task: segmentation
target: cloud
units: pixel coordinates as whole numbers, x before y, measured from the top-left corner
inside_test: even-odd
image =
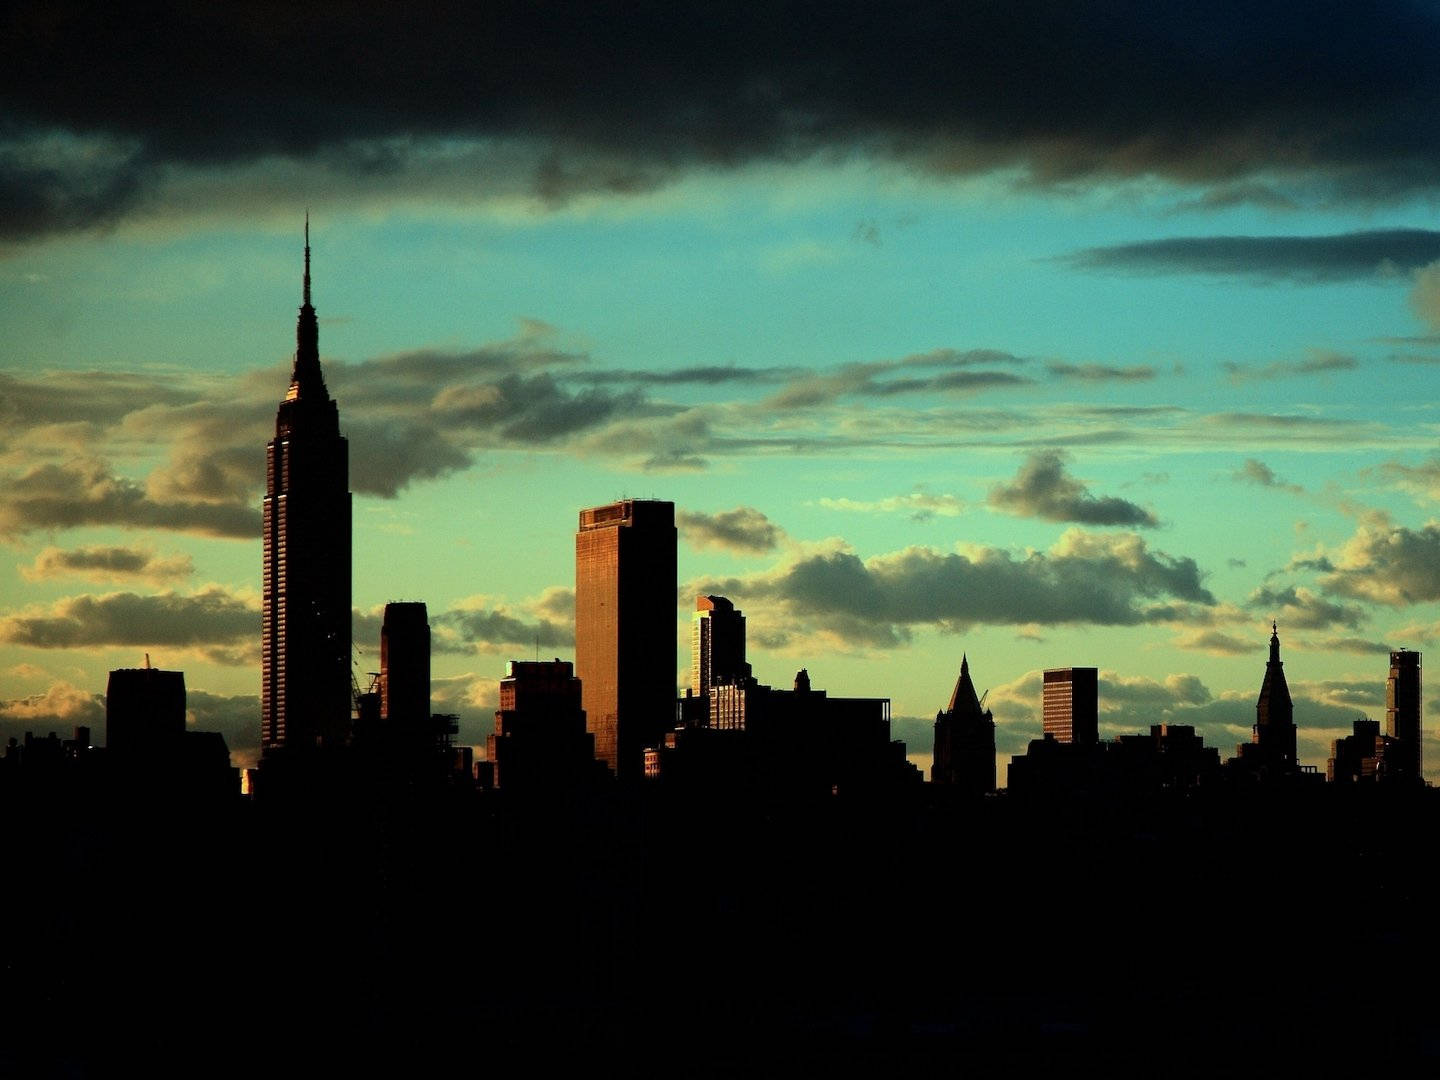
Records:
[[[677,525],[689,544],[698,549],[714,547],[740,554],[759,554],[774,550],[784,538],[784,532],[757,509],[743,506],[711,515],[692,511],[679,511],[676,516]]]
[[[928,520],[936,516],[955,517],[963,513],[967,505],[962,500],[950,495],[935,495],[923,492],[914,492],[906,495],[889,497],[875,501],[865,501],[846,498],[820,498],[817,503],[824,508],[848,512],[871,513],[906,513],[915,521]]]
[[[133,10],[27,0],[8,21],[11,60],[0,79],[9,118],[0,164],[0,235],[16,238],[101,226],[179,203],[250,214],[303,190],[350,204],[400,194],[461,203],[522,197],[553,206],[587,193],[635,197],[694,171],[865,155],[940,177],[1002,172],[1021,185],[1068,190],[1088,180],[1161,178],[1224,206],[1241,199],[1272,206],[1343,200],[1397,200],[1429,188],[1439,155],[1423,124],[1437,93],[1429,55],[1436,31],[1432,12],[1414,4],[1332,5],[1296,20],[1291,6],[1269,0],[1237,17],[1191,2],[1168,6],[1162,19],[1144,5],[1123,3],[1096,10],[1022,0],[1004,7],[902,4],[881,14],[858,2],[801,5],[780,20],[764,7],[682,4],[594,18],[590,9],[517,4],[432,11],[344,5],[316,11],[304,20],[256,15],[251,8]],[[1330,266],[1363,259],[1342,251],[1308,262]],[[1382,254],[1405,266],[1411,249],[1389,244]]]
[[[1231,475],[1238,481],[1301,494],[1305,491],[1301,486],[1282,481],[1267,465],[1257,459],[1251,458],[1245,461],[1241,468]]]
[[[989,506],[1020,516],[1041,518],[1052,521],[1067,521],[1093,525],[1123,525],[1154,527],[1159,523],[1153,514],[1138,505],[1117,497],[1096,497],[1090,494],[1083,484],[1064,472],[1065,454],[1055,450],[1042,450],[1031,453],[1013,483],[998,485],[991,489],[987,501]]]
[[[549,613],[536,614],[532,604],[511,605],[497,604],[483,596],[473,597],[438,615],[432,614],[430,620],[434,633],[433,641],[444,647],[446,642],[460,646],[455,651],[475,653],[502,653],[506,648],[528,650],[540,646],[552,648],[571,648],[574,644],[573,622],[553,617],[557,606],[563,606],[562,598],[551,589],[539,599]]]
[[[1320,585],[1326,592],[1393,606],[1401,606],[1440,601],[1440,522],[1429,522],[1418,530],[1396,525],[1378,513],[1363,520],[1354,535],[1333,554],[1331,570],[1320,578]]]
[[[192,731],[217,732],[224,737],[234,765],[240,768],[253,767],[258,761],[260,746],[260,726],[261,704],[258,695],[227,696],[187,687],[187,728]]]
[[[1222,364],[1233,382],[1240,383],[1257,380],[1268,381],[1278,378],[1319,374],[1323,375],[1339,371],[1353,370],[1359,366],[1356,358],[1322,350],[1312,350],[1311,355],[1305,360],[1290,362],[1277,362],[1261,367],[1254,367],[1233,363]]]
[[[1440,259],[1422,268],[1416,273],[1413,286],[1409,295],[1410,306],[1416,315],[1433,330],[1440,330]]]
[[[1435,455],[1417,465],[1409,465],[1399,462],[1387,462],[1378,467],[1379,476],[1401,488],[1432,501],[1440,501],[1440,455]]]
[[[797,369],[788,367],[751,368],[735,366],[695,366],[666,371],[653,371],[618,369],[604,369],[579,372],[574,377],[577,381],[594,384],[627,383],[658,386],[668,386],[692,384],[710,386],[755,383],[770,383],[794,376]]]
[[[193,561],[189,555],[158,556],[152,549],[140,548],[89,546],[66,551],[52,546],[41,549],[31,567],[20,567],[20,574],[28,581],[41,581],[67,576],[83,577],[91,581],[118,582],[138,580],[158,585],[168,584],[194,573]]]
[[[1312,283],[1387,278],[1418,269],[1440,258],[1440,232],[1421,229],[1390,229],[1317,236],[1222,236],[1169,238],[1087,249],[1066,257],[1070,264],[1082,269],[1119,270],[1143,273],[1194,273],[1210,275],[1253,275],[1266,279]]]
[[[1266,586],[1253,591],[1246,604],[1249,609],[1260,612],[1286,626],[1301,629],[1355,629],[1369,617],[1363,608],[1327,601],[1307,588],[1291,586],[1280,588]]]
[[[117,648],[158,651],[168,648],[201,655],[216,663],[237,665],[255,662],[260,633],[259,604],[235,595],[218,586],[210,586],[189,595],[167,592],[150,596],[121,592],[96,595],[85,594],[62,598],[49,605],[38,605],[0,616],[0,642],[40,649]]]
[[[11,738],[21,739],[27,730],[42,736],[52,731],[67,737],[75,726],[88,726],[92,728],[92,739],[98,741],[104,729],[105,713],[103,695],[81,689],[63,681],[52,684],[44,693],[27,697],[0,701],[0,744]]]
[[[762,575],[688,584],[686,591],[701,594],[717,593],[746,602],[771,601],[782,608],[768,620],[840,644],[889,647],[908,640],[914,627],[927,625],[954,632],[976,624],[1053,626],[1058,624],[1133,625],[1153,620],[1150,601],[1168,597],[1203,605],[1215,604],[1194,561],[1149,550],[1140,536],[1088,534],[1072,528],[1047,552],[1028,552],[1018,556],[999,548],[974,548],[962,554],[916,546],[864,560],[840,545],[802,554]]]
[[[0,494],[0,537],[12,539],[36,531],[95,525],[112,525],[131,528],[164,529],[221,537],[255,540],[261,533],[260,511],[250,507],[195,501],[156,501],[138,483],[112,473],[106,463],[90,458],[35,466],[12,478]]]
[[[1118,367],[1093,364],[1080,365],[1052,362],[1047,365],[1047,371],[1055,379],[1069,379],[1087,382],[1099,382],[1120,381],[1124,382],[1145,381],[1153,379],[1156,374],[1154,368],[1147,366]]]
[[[1388,654],[1392,648],[1386,643],[1351,637],[1338,638],[1333,637],[1306,643],[1308,648],[1315,650],[1343,652],[1363,655]]]
[[[1180,648],[1189,649],[1225,656],[1253,655],[1257,650],[1256,644],[1216,630],[1204,630],[1183,634],[1175,639],[1175,645]]]

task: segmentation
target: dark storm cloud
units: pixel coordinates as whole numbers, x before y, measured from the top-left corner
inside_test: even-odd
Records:
[[[12,539],[34,531],[96,525],[165,529],[228,538],[253,539],[261,534],[261,517],[257,509],[246,506],[195,501],[154,500],[139,484],[111,472],[102,461],[88,460],[37,466],[9,479],[0,496],[0,537]]]
[[[757,509],[743,506],[713,514],[683,510],[676,513],[676,523],[688,543],[698,549],[715,547],[744,554],[756,554],[773,550],[784,536],[784,532]]]
[[[1170,238],[1089,249],[1068,257],[1068,261],[1079,268],[1220,275],[1250,274],[1265,278],[1310,282],[1338,281],[1378,277],[1416,270],[1440,258],[1440,231],[1417,229],[1390,229],[1321,236],[1227,236]]]
[[[201,651],[217,663],[249,663],[251,646],[259,639],[260,613],[258,607],[215,586],[187,595],[172,593],[141,595],[126,592],[97,595],[85,594],[63,598],[46,607],[26,609],[0,617],[0,641],[39,649],[60,649],[93,647],[178,648]]]
[[[776,601],[785,605],[789,618],[852,643],[884,647],[908,640],[913,627],[930,625],[953,631],[977,624],[1040,624],[1133,625],[1153,620],[1146,601],[1169,597],[1208,606],[1215,603],[1194,560],[1149,551],[1137,535],[1091,535],[1072,530],[1049,552],[1018,556],[994,547],[959,555],[916,546],[866,561],[844,549],[804,556],[766,575],[699,583],[692,587],[696,593],[717,593],[750,601]]]
[[[24,1],[9,14],[0,94],[7,103],[0,166],[0,234],[14,238],[110,223],[139,208],[174,173],[289,161],[311,165],[328,179],[327,190],[394,180],[451,187],[456,197],[503,185],[555,201],[583,191],[645,192],[689,169],[859,151],[944,175],[1012,168],[1030,184],[1063,185],[1098,177],[1161,177],[1202,186],[1213,199],[1276,202],[1295,197],[1285,180],[1308,179],[1319,197],[1379,199],[1429,188],[1440,156],[1427,122],[1437,105],[1436,20],[1427,8],[1405,3],[1296,7],[1280,2],[1068,5],[1025,0],[1003,5],[831,2],[725,5],[686,3],[599,8],[591,4],[345,5],[298,9],[255,3],[195,7]]]
[[[1159,522],[1151,513],[1138,505],[1117,497],[1098,497],[1091,495],[1082,483],[1064,471],[1065,456],[1060,451],[1046,450],[1031,453],[1012,483],[999,485],[991,489],[986,502],[991,506],[1021,516],[1042,518],[1046,520],[1097,525],[1115,525],[1155,527]]]

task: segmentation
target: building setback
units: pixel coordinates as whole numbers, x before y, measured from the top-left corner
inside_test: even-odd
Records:
[[[656,747],[675,723],[676,533],[673,502],[650,500],[625,500],[580,512],[576,543],[576,674],[581,681],[588,728],[595,737],[595,753],[620,779],[636,779],[643,775],[645,747]]]
[[[262,748],[267,754],[285,748],[338,747],[348,736],[352,707],[351,640],[351,497],[348,486],[348,443],[339,430],[337,403],[329,397],[319,363],[317,318],[311,302],[310,255],[307,220],[302,304],[297,325],[297,345],[289,388],[277,411],[276,434],[267,447],[266,492],[263,503]]]

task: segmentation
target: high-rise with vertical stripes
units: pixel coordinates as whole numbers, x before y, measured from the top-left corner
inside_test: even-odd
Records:
[[[285,748],[331,747],[343,743],[348,736],[353,702],[351,664],[351,497],[348,480],[348,442],[340,433],[337,404],[328,394],[319,361],[317,316],[311,301],[310,250],[307,221],[305,234],[303,296],[297,327],[297,344],[289,387],[277,410],[276,432],[267,449],[267,484],[263,510],[262,745],[266,754]]]

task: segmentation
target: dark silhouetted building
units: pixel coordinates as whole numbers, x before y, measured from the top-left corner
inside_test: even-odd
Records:
[[[1008,767],[1007,790],[1013,796],[1031,796],[1112,801],[1118,798],[1146,797],[1168,792],[1182,792],[1218,784],[1222,773],[1218,749],[1206,747],[1191,725],[1151,725],[1148,734],[1129,734],[1097,743],[1062,743],[1049,734],[1029,743],[1026,754],[1013,757]]]
[[[1098,740],[1098,673],[1096,668],[1047,669],[1043,673],[1042,705],[1043,717],[1043,733],[1058,742],[1093,746]]]
[[[707,696],[711,686],[739,683],[750,676],[750,667],[746,660],[745,618],[726,597],[708,595],[696,597],[696,609],[692,617],[692,656],[691,689],[696,697]]]
[[[870,794],[922,781],[918,769],[907,760],[905,743],[891,739],[889,698],[836,698],[811,686],[807,669],[799,670],[791,690],[773,689],[748,676],[738,682],[710,686],[707,710],[688,706],[701,700],[689,694],[681,703],[680,723],[646,759],[646,776],[657,777],[678,787],[699,786],[756,792],[766,795]]]
[[[146,667],[111,670],[107,683],[105,768],[117,790],[132,795],[168,799],[223,801],[239,796],[239,771],[233,767],[223,735],[186,729],[187,706],[184,673],[150,668]]]
[[[430,680],[431,642],[426,605],[422,602],[392,602],[385,605],[381,634],[380,714],[387,727],[392,729],[422,725],[430,719]]]
[[[645,748],[656,746],[675,723],[676,533],[673,502],[649,500],[626,500],[580,512],[576,543],[576,672],[582,684],[588,725],[595,738],[595,755],[622,779],[637,779],[643,774]]]
[[[509,661],[507,676],[499,684],[500,707],[495,716],[495,730],[488,740],[488,759],[492,769],[491,784],[503,791],[580,789],[606,773],[603,765],[596,761],[594,736],[587,730],[581,683],[573,674],[572,663],[558,659],[549,662]]]
[[[186,690],[183,672],[162,670],[150,667],[147,654],[145,667],[137,669],[117,669],[109,673],[106,692],[106,749],[111,754],[142,754],[155,746],[177,739],[186,731]]]
[[[1256,718],[1250,743],[1237,745],[1237,755],[1229,764],[1237,771],[1262,779],[1297,774],[1301,771],[1297,755],[1297,731],[1293,716],[1293,706],[1280,657],[1279,627],[1272,623],[1268,662],[1256,706]]]
[[[996,785],[996,764],[995,725],[992,712],[983,708],[970,676],[967,656],[963,656],[960,673],[946,709],[937,713],[934,725],[934,740],[931,779],[933,783],[947,785],[968,794],[983,794],[994,790]]]
[[[1327,762],[1326,780],[1332,783],[1371,783],[1383,778],[1393,763],[1392,752],[1396,747],[1395,741],[1380,733],[1380,723],[1365,716],[1354,721],[1352,734],[1332,741],[1331,755]]]
[[[262,748],[268,753],[285,747],[342,746],[348,736],[353,702],[351,663],[351,497],[348,485],[348,441],[340,434],[337,404],[328,394],[319,362],[317,313],[311,303],[310,256],[307,221],[302,304],[297,325],[297,345],[289,388],[278,409],[275,438],[268,443],[266,492],[263,505]]]
[[[1423,776],[1423,721],[1421,653],[1402,649],[1390,653],[1390,665],[1386,688],[1386,734],[1394,743],[1387,754],[1388,778],[1421,780]]]

